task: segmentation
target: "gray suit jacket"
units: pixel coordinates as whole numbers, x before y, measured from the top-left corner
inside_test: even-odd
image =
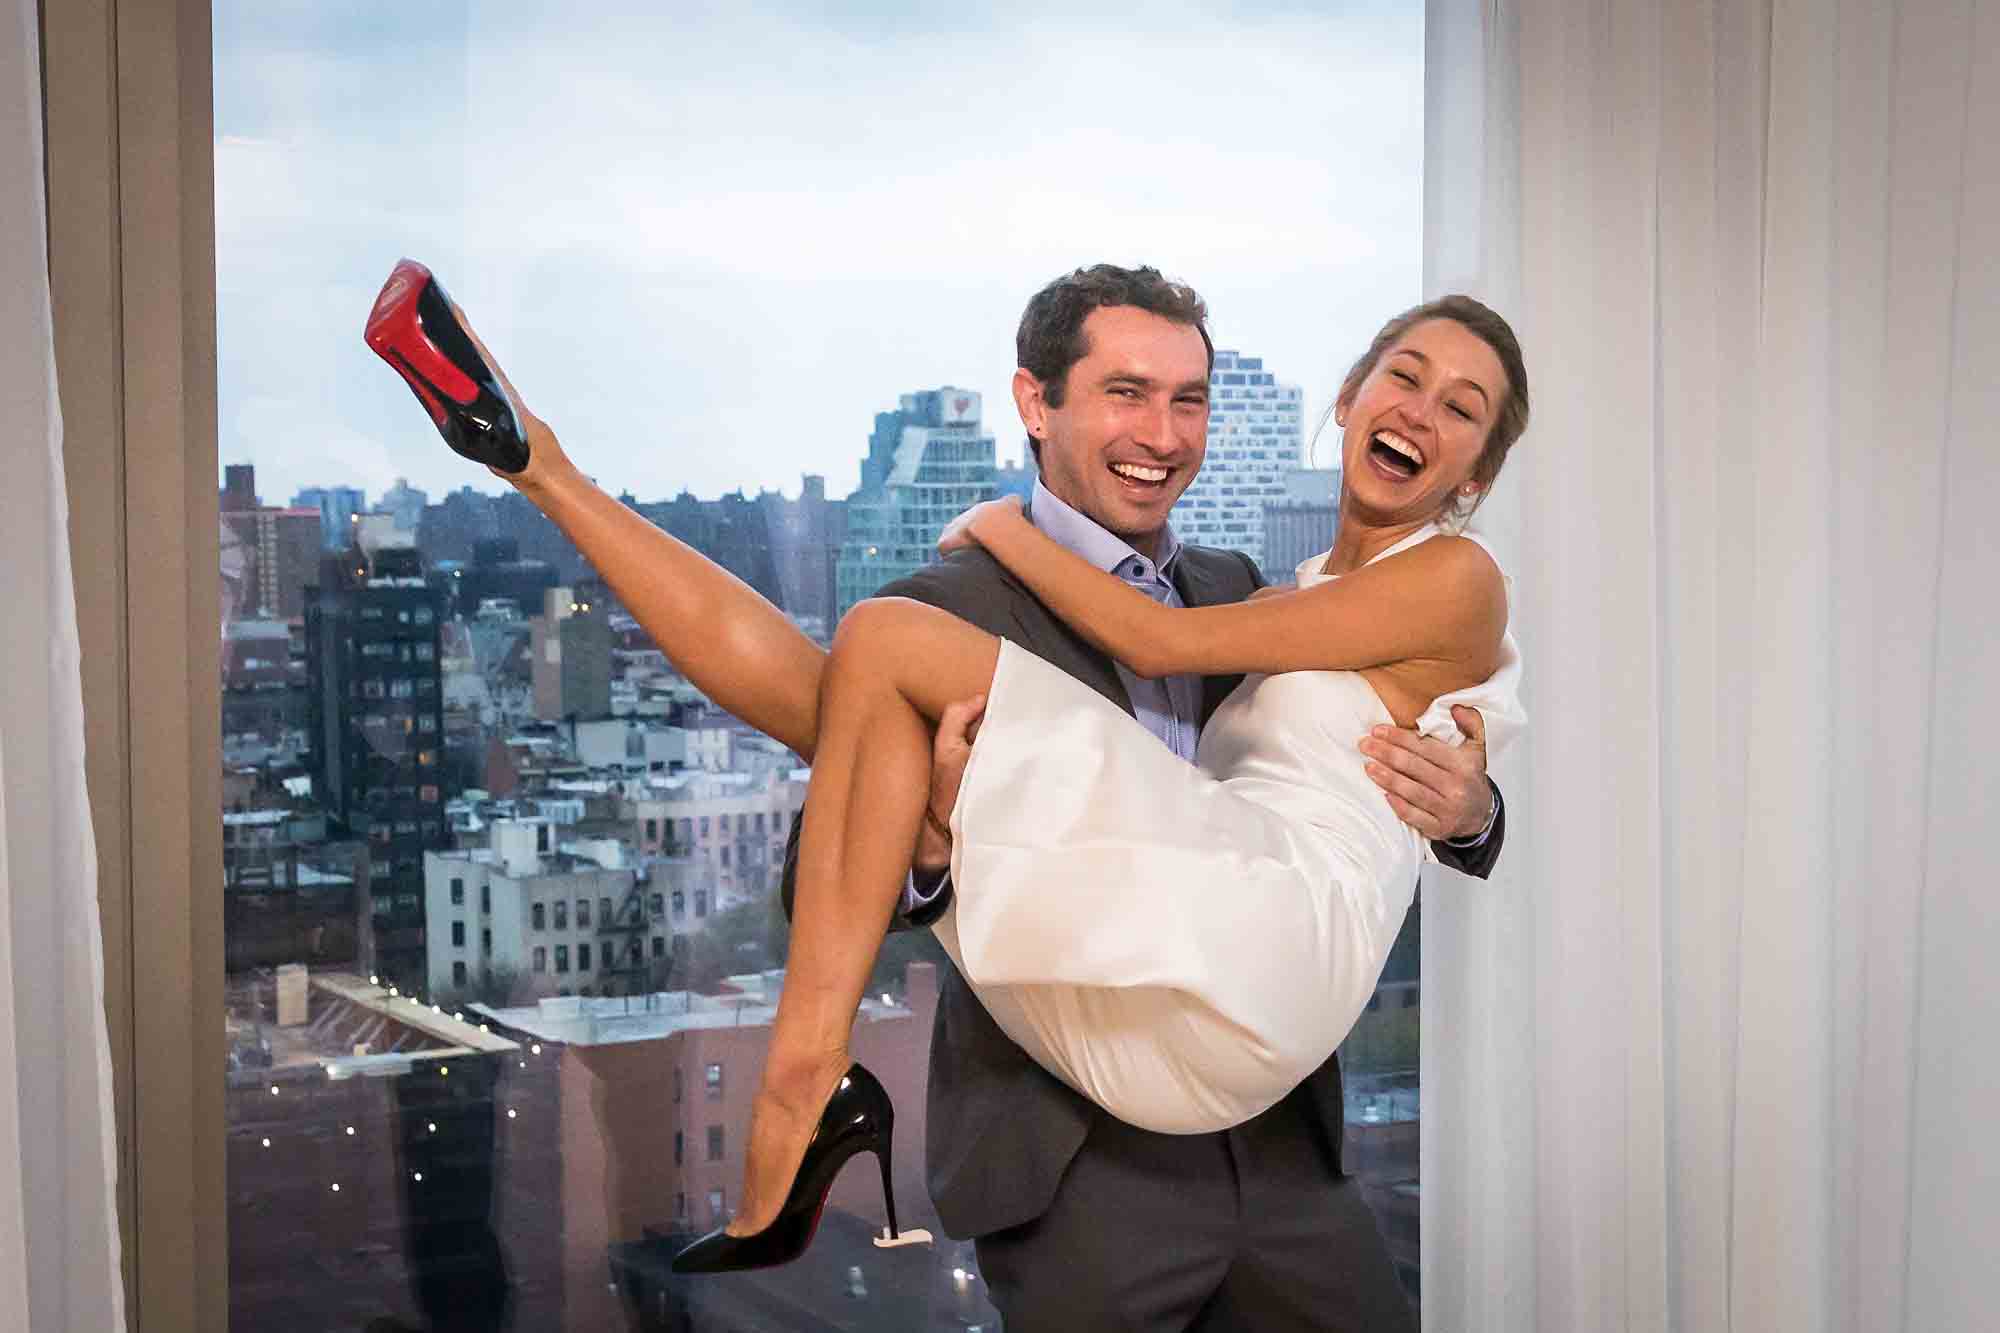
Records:
[[[928,1100],[927,1172],[929,1188],[943,1226],[954,1237],[980,1236],[1034,1219],[1045,1211],[1099,1109],[1046,1072],[1003,1034],[949,962],[941,964],[941,994],[932,1042]],[[1126,692],[1112,661],[1071,630],[986,552],[977,548],[959,552],[879,591],[881,596],[900,596],[931,604],[1033,652],[1131,712]],[[1175,565],[1174,581],[1186,605],[1199,606],[1243,600],[1263,582],[1253,563],[1239,552],[1186,545]],[[1306,1080],[1304,1092],[1338,1170],[1343,1116],[1340,1070],[1335,1056]],[[1497,855],[1503,829],[1497,824],[1490,839],[1473,855],[1436,843],[1440,858],[1470,874],[1486,874]],[[1204,681],[1203,723],[1242,677],[1222,675]],[[794,821],[782,889],[789,910],[801,820]],[[1228,885],[1217,885],[1218,899],[1226,898]]]

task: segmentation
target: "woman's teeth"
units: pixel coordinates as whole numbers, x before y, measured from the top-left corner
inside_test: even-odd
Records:
[[[1421,450],[1408,440],[1391,431],[1380,431],[1370,438],[1371,450],[1385,465],[1403,476],[1414,476],[1424,466],[1424,457]]]

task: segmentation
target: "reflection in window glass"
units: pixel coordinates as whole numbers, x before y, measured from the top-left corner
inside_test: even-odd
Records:
[[[214,13],[219,443],[224,596],[222,706],[232,1327],[734,1328],[718,1287],[672,1278],[665,1261],[689,1234],[724,1222],[786,955],[778,872],[806,790],[802,761],[708,706],[556,530],[495,477],[455,456],[358,334],[379,283],[402,254],[430,264],[585,470],[655,525],[712,556],[825,644],[845,607],[929,556],[940,523],[970,502],[1033,485],[1011,399],[1012,334],[1025,298],[1057,273],[1100,260],[1155,263],[1209,299],[1221,381],[1204,472],[1174,516],[1183,537],[1242,548],[1276,575],[1329,540],[1337,458],[1304,430],[1379,321],[1418,295],[1421,7],[1321,14],[1270,3],[1181,11],[1142,35],[1063,5],[954,13],[894,5],[843,18],[799,4],[489,6],[218,0]],[[880,1189],[859,1169],[837,1184],[809,1263],[747,1277],[762,1328],[805,1327],[999,1327],[969,1244],[879,1251]],[[1349,1150],[1414,1286],[1417,960],[1411,934],[1349,1046]],[[896,1099],[899,1220],[943,1234],[924,1187],[929,1042],[943,961],[924,933],[886,945],[854,1040]],[[467,890],[477,889],[479,950],[466,948]],[[682,1099],[680,1070],[701,1071],[703,1095]]]

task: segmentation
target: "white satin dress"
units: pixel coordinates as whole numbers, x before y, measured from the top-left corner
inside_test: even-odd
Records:
[[[952,817],[954,902],[933,931],[1001,1030],[1052,1074],[1123,1121],[1161,1133],[1211,1132],[1246,1121],[1281,1099],[1335,1051],[1365,1006],[1412,900],[1428,843],[1398,819],[1366,771],[1356,742],[1390,715],[1364,676],[1350,671],[1248,676],[1204,727],[1195,764],[1187,764],[1112,702],[1026,650],[1004,640],[987,707]],[[1522,728],[1519,652],[1508,633],[1499,670],[1486,683],[1439,697],[1418,722],[1423,734],[1457,744],[1450,706],[1464,703],[1483,712],[1490,754]],[[1321,554],[1298,567],[1301,588],[1326,581]],[[1379,560],[1437,534],[1427,527],[1382,553]]]

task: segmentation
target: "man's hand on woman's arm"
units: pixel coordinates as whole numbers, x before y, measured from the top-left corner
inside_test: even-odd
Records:
[[[1475,709],[1454,706],[1452,715],[1466,741],[1454,747],[1402,728],[1379,727],[1359,745],[1370,761],[1366,772],[1383,790],[1395,814],[1434,843],[1441,858],[1470,874],[1486,874],[1496,858],[1501,808],[1499,790],[1487,776],[1483,718]]]

